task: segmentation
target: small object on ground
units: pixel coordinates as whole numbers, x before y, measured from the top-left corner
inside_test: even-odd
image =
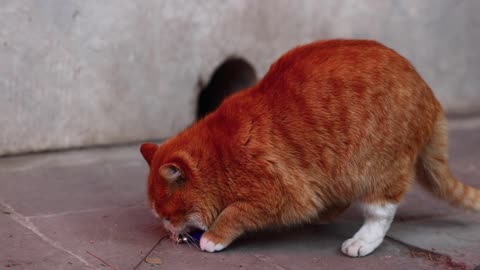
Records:
[[[194,231],[187,234],[182,234],[178,235],[176,239],[175,238],[176,243],[180,244],[187,243],[196,243],[200,242],[200,239],[204,232],[205,231],[198,230],[196,231]]]
[[[147,257],[146,259],[145,257],[145,262],[149,263],[147,264],[156,265],[160,265],[162,261],[161,260],[160,258],[156,257]]]
[[[178,235],[176,239],[173,240],[178,244],[181,244],[189,242],[188,241],[188,240],[187,236],[186,236],[182,234],[183,235]]]
[[[198,242],[200,241],[202,234],[203,236],[204,231],[197,230],[199,231],[195,231],[191,233],[190,234],[191,237]]]

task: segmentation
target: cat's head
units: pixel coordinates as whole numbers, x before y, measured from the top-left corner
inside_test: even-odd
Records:
[[[190,157],[186,152],[178,151],[168,145],[159,145],[151,143],[143,143],[140,149],[143,156],[150,168],[148,179],[148,194],[150,205],[155,216],[160,219],[164,227],[174,235],[189,231],[191,229],[195,228],[203,230],[207,230],[212,220],[213,212],[209,209],[216,208],[211,204],[216,201],[211,192],[208,192],[209,187],[203,182]]]

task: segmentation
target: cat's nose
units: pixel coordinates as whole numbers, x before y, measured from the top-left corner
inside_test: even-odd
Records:
[[[164,218],[163,223],[164,228],[173,233],[179,233],[178,229],[174,226],[171,223],[171,222],[165,219]]]

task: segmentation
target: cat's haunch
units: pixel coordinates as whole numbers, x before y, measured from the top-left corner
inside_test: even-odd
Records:
[[[452,176],[448,165],[446,123],[442,109],[429,87],[407,60],[392,50],[374,41],[354,40],[332,40],[317,42],[294,48],[277,60],[259,83],[226,99],[219,108],[179,134],[160,145],[144,144],[140,150],[150,166],[148,181],[148,196],[154,212],[173,235],[181,234],[193,228],[205,230],[200,240],[200,249],[211,252],[222,250],[243,233],[272,226],[308,223],[320,217],[328,218],[341,212],[354,202],[360,203],[364,211],[365,223],[355,235],[343,243],[341,251],[352,257],[368,255],[380,245],[393,219],[397,206],[415,178],[437,196],[459,206],[480,211],[480,191],[459,182]]]

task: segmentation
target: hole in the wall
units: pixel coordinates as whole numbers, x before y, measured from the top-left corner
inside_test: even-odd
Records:
[[[245,60],[239,57],[229,57],[216,68],[207,84],[199,87],[202,88],[198,98],[197,110],[196,117],[197,115],[197,120],[202,118],[209,113],[215,110],[227,96],[251,86],[256,83],[257,80],[256,73],[252,65]]]

